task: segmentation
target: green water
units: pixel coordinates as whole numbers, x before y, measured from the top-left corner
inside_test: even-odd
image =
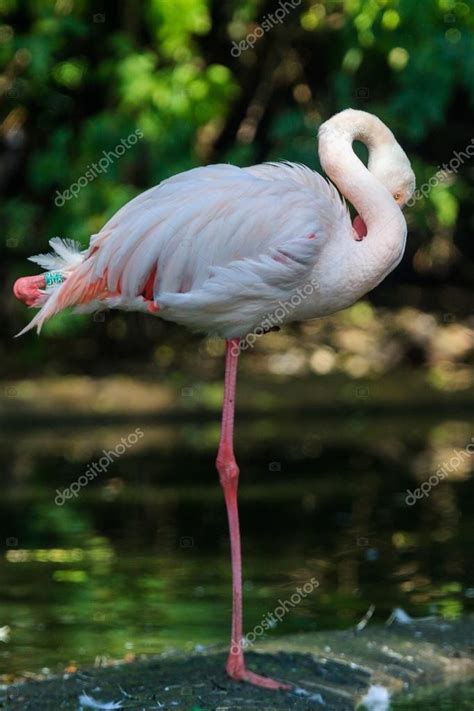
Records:
[[[225,511],[213,462],[218,433],[217,420],[209,413],[205,416],[146,418],[138,416],[126,422],[89,422],[7,430],[2,437],[2,494],[0,502],[0,541],[4,548],[0,564],[0,627],[9,626],[9,638],[0,643],[0,673],[17,673],[27,670],[63,670],[69,663],[91,664],[99,657],[109,658],[226,643],[230,625],[230,575]],[[414,615],[438,614],[452,619],[474,608],[474,524],[471,516],[474,484],[466,468],[447,478],[413,507],[405,504],[406,488],[414,489],[449,453],[474,432],[474,422],[469,410],[448,413],[432,403],[410,410],[399,406],[375,411],[362,399],[353,410],[312,411],[269,407],[267,412],[241,414],[237,429],[237,451],[241,469],[240,501],[245,583],[245,624],[247,631],[314,576],[319,585],[267,633],[275,637],[298,631],[345,628],[355,624],[373,603],[377,620],[384,620],[396,606]],[[63,506],[55,505],[56,488],[63,489],[100,458],[102,448],[110,449],[140,426],[145,436]]]

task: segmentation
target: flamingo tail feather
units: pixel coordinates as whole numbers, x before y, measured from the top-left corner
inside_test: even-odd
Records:
[[[85,253],[79,243],[72,240],[64,240],[57,237],[50,240],[50,245],[53,251],[47,254],[42,254],[30,257],[30,261],[35,262],[47,271],[61,272],[64,277],[63,283],[52,283],[45,289],[37,288],[35,305],[42,306],[37,314],[15,337],[21,336],[36,327],[38,333],[40,333],[43,323],[64,308],[74,304],[81,291],[79,284],[84,285],[85,278],[90,269],[89,265],[84,269],[85,262],[84,257]],[[17,296],[21,293],[22,289],[18,287],[19,282],[38,281],[38,277],[24,277],[15,284],[14,290]]]

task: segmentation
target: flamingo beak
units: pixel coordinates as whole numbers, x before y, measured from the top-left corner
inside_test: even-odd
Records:
[[[352,225],[354,233],[354,239],[357,241],[361,241],[367,234],[367,228],[365,223],[363,219],[358,215],[354,219]]]

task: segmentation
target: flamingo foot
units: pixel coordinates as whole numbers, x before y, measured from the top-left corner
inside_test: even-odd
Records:
[[[26,305],[29,306],[35,306],[41,296],[41,290],[45,288],[45,279],[44,274],[39,274],[41,275],[22,277],[16,280],[13,289],[15,297]]]
[[[290,690],[292,686],[261,675],[257,674],[246,669],[243,661],[238,661],[236,664],[233,660],[229,660],[226,665],[226,672],[233,680],[246,682],[259,687],[272,690]]]

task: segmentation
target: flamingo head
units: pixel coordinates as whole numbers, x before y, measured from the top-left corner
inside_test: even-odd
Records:
[[[416,182],[415,175],[411,167],[410,161],[404,151],[395,139],[383,142],[376,146],[369,154],[368,169],[389,191],[401,209],[406,205],[412,196],[415,190]]]

